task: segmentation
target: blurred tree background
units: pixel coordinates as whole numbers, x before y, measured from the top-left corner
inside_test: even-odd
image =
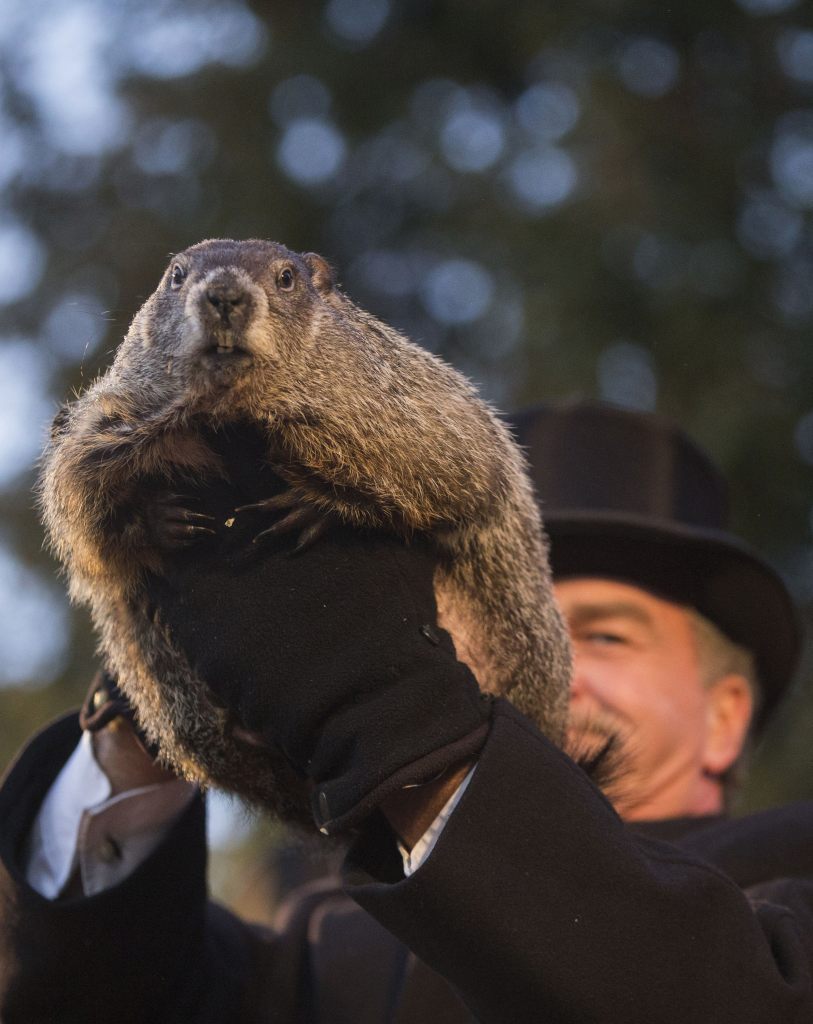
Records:
[[[56,403],[104,369],[139,303],[153,290],[169,254],[207,236],[266,237],[329,257],[349,295],[470,375],[490,400],[506,411],[540,399],[594,397],[675,417],[719,461],[731,479],[736,528],[782,570],[810,620],[813,603],[813,37],[810,7],[799,0],[711,0],[666,6],[629,0],[580,0],[554,5],[518,0],[507,6],[475,0],[354,0],[265,4],[236,0],[7,0],[0,9],[0,497],[0,766],[34,728],[82,697],[95,660],[88,618],[65,603],[33,506],[34,463]],[[813,793],[811,782],[813,703],[809,657],[796,689],[759,752],[745,801],[750,807]]]

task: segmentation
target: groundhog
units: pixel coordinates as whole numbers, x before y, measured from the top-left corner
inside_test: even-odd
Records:
[[[275,513],[269,534],[296,529],[303,544],[314,543],[333,519],[357,527],[391,530],[405,539],[425,537],[439,554],[435,585],[440,620],[485,690],[507,694],[555,741],[561,741],[566,719],[570,662],[567,635],[553,599],[543,530],[522,455],[503,422],[459,373],[356,305],[336,285],[330,266],[317,254],[297,254],[271,241],[208,240],[173,257],[158,287],[139,310],[108,371],[56,416],[42,465],[40,499],[49,542],[66,569],[73,600],[89,605],[104,657],[134,705],[142,725],[166,762],[190,779],[228,788],[287,817],[298,817],[301,807],[293,775],[280,756],[254,748],[212,702],[205,681],[196,677],[148,599],[146,579],[162,572],[172,548],[192,539],[205,545],[225,524],[184,494],[204,481],[229,481],[231,452],[254,461],[258,486],[269,470],[286,488],[238,506],[224,523]]]

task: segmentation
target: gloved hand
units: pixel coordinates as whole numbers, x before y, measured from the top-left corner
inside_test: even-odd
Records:
[[[112,795],[142,787],[174,780],[176,776],[157,761],[158,750],[147,739],[136,719],[131,705],[111,674],[104,669],[100,669],[91,682],[79,714],[80,726],[92,735],[94,756],[110,782]]]
[[[124,693],[120,690],[114,677],[105,669],[99,669],[92,679],[79,713],[79,724],[85,732],[98,733],[116,719],[121,718],[127,722],[138,742],[151,759],[157,758],[157,749],[147,739],[136,719],[132,706]]]
[[[450,636],[438,628],[433,583],[435,558],[420,540],[408,545],[387,535],[336,527],[312,547],[294,553],[296,538],[284,536],[260,552],[257,560],[224,565],[215,554],[186,556],[150,585],[151,598],[172,639],[221,706],[230,709],[245,728],[260,734],[264,742],[280,749],[298,772],[315,783],[311,806],[318,826],[331,834],[358,823],[386,797],[407,785],[424,783],[477,753],[485,740],[491,704],[466,666],[457,661]]]

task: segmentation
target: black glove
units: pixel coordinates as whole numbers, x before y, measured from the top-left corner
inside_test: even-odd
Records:
[[[388,795],[407,785],[423,783],[478,752],[485,739],[491,704],[466,666],[457,661],[450,636],[436,626],[437,612],[433,588],[434,557],[420,540],[407,545],[387,535],[337,527],[311,547],[295,554],[296,537],[275,539],[252,561],[225,558],[215,543],[174,560],[164,577],[152,580],[149,594],[173,640],[222,707],[229,708],[246,728],[261,734],[265,742],[282,750],[297,772],[316,783],[311,805],[318,826],[331,833],[358,823]]]

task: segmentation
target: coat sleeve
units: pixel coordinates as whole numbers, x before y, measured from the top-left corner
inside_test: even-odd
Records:
[[[344,868],[345,886],[350,895],[430,966],[454,984],[477,1019],[485,1024],[540,1021],[684,1024],[689,1021],[741,1024],[790,1024],[813,1019],[813,886],[801,877],[751,900],[726,874],[674,846],[634,835],[580,770],[505,701],[497,701],[491,732],[470,785],[425,864],[407,880],[390,853],[392,842],[383,823],[373,821],[350,849]]]
[[[31,741],[8,772],[0,789],[0,1020],[7,1024],[84,1024],[116,1020],[117,1024],[194,1021],[198,1024],[293,1022],[302,943],[294,927],[284,935],[250,927],[207,899],[206,882],[205,808],[199,796],[173,824],[161,845],[122,883],[93,897],[51,901],[39,895],[24,880],[25,841],[44,795],[81,736],[75,715],[54,722]]]

